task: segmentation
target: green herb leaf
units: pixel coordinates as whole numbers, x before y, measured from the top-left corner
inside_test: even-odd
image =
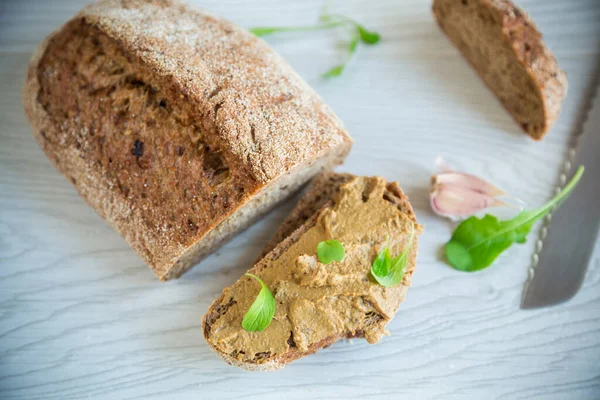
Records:
[[[323,77],[336,77],[341,75],[345,67],[345,64],[341,64],[332,68],[323,74]]]
[[[355,53],[356,50],[359,42],[359,37],[355,35],[349,44],[348,48],[349,54],[351,54]]]
[[[366,44],[371,45],[377,44],[381,40],[381,36],[378,33],[367,30],[364,26],[357,24],[356,25],[357,29],[358,29],[361,41]]]
[[[406,268],[409,253],[414,237],[414,224],[412,224],[409,240],[404,250],[401,254],[394,258],[391,257],[389,245],[382,249],[372,264],[371,274],[379,284],[385,287],[390,287],[398,285],[402,281]]]
[[[244,330],[251,332],[262,331],[269,325],[274,315],[275,309],[275,299],[267,286],[261,279],[254,275],[246,272],[246,275],[255,279],[261,284],[261,289],[255,300],[242,320],[242,326]]]
[[[250,32],[258,36],[264,36],[276,33],[302,31],[310,31],[328,29],[339,27],[344,27],[351,33],[351,39],[348,45],[348,51],[345,61],[341,64],[334,67],[324,73],[323,77],[336,77],[341,75],[352,56],[355,52],[360,42],[369,45],[377,44],[381,38],[379,34],[369,30],[357,22],[342,15],[328,14],[325,7],[323,12],[318,20],[322,23],[311,26],[283,27],[258,27],[249,29]]]
[[[343,22],[337,21],[333,21],[329,22],[310,26],[274,27],[260,27],[250,28],[249,31],[250,32],[257,36],[264,36],[276,33],[293,32],[312,31],[328,29],[343,25]]]
[[[389,248],[390,247],[386,245],[379,253],[372,264],[371,273],[376,280],[379,280],[375,277],[384,277],[388,275],[390,267],[391,267],[392,259]]]
[[[351,41],[348,46],[348,53],[346,59],[343,64],[334,67],[326,72],[323,76],[327,78],[340,76],[349,62],[352,56],[355,52],[357,48],[359,41],[359,36],[355,35]]]
[[[328,264],[334,261],[341,261],[345,256],[345,250],[343,246],[339,241],[335,240],[327,240],[320,242],[317,246],[317,254],[320,262],[324,264]]]
[[[381,40],[381,36],[377,33],[369,30],[365,27],[359,23],[349,18],[342,15],[332,15],[324,14],[319,18],[323,22],[340,22],[344,23],[348,26],[357,32],[359,37],[362,42],[366,44],[371,45],[377,44]]]
[[[585,167],[580,166],[571,180],[562,191],[540,208],[528,211],[524,211],[511,220],[499,221],[495,216],[487,215],[480,219],[476,217],[471,217],[461,223],[456,229],[451,239],[445,246],[446,259],[452,267],[458,270],[469,272],[480,270],[490,266],[501,253],[515,243],[525,243],[527,235],[536,221],[542,218],[556,206],[562,203],[572,191],[581,178]]]
[[[281,30],[281,28],[275,27],[257,27],[249,29],[250,32],[257,36],[263,36],[275,33]]]

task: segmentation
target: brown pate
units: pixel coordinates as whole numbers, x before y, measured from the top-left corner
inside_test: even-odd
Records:
[[[362,333],[369,343],[377,342],[385,332],[385,326],[392,319],[405,295],[409,284],[409,276],[399,286],[384,288],[370,276],[370,268],[377,254],[388,242],[393,256],[400,254],[407,246],[413,223],[410,217],[384,198],[386,181],[381,178],[357,177],[344,184],[331,205],[320,211],[315,224],[285,250],[275,260],[267,256],[252,269],[269,287],[276,299],[276,313],[269,326],[261,332],[246,332],[241,326],[241,321],[260,290],[260,285],[250,277],[243,277],[231,287],[225,289],[222,298],[228,311],[214,321],[205,332],[206,339],[213,347],[242,361],[255,362],[267,353],[270,357],[286,353],[292,346],[305,351],[312,345],[329,337],[338,336],[341,332]],[[329,239],[338,239],[344,246],[347,254],[343,260],[325,265],[320,263],[316,255],[317,243]],[[408,256],[407,271],[412,271],[415,267],[418,242],[417,237],[423,228],[415,223],[415,237]]]

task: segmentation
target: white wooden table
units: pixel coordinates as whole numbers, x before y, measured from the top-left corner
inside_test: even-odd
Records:
[[[274,373],[247,373],[224,364],[207,348],[200,330],[200,318],[221,289],[237,280],[293,205],[291,200],[177,281],[161,284],[122,239],[81,200],[69,182],[57,173],[35,142],[21,107],[21,89],[29,54],[39,41],[83,6],[86,0],[0,1],[0,399],[241,399],[371,398],[442,399],[600,399],[600,259],[597,253],[582,290],[569,303],[548,309],[522,312],[518,306],[533,251],[534,233],[526,245],[512,247],[492,268],[476,274],[459,273],[443,263],[439,250],[453,231],[450,223],[433,215],[428,206],[428,182],[438,153],[459,168],[486,177],[535,207],[550,197],[569,138],[584,103],[600,51],[600,2],[596,0],[522,0],[522,5],[533,16],[569,77],[569,93],[559,122],[544,141],[536,144],[525,136],[434,24],[428,0],[336,1],[333,9],[360,20],[383,35],[381,45],[363,49],[340,79],[324,81],[318,75],[341,59],[338,36],[320,32],[267,38],[325,98],[345,122],[357,143],[342,169],[359,174],[381,175],[399,181],[410,197],[427,232],[422,237],[418,267],[411,290],[396,319],[389,326],[393,335],[372,346],[363,341],[342,342]],[[199,5],[245,26],[312,24],[322,4],[320,0],[287,1],[197,0]]]

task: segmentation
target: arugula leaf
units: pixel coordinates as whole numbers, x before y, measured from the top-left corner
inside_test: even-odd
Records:
[[[255,300],[242,320],[242,326],[244,330],[251,332],[262,331],[269,325],[274,315],[275,309],[275,299],[267,286],[261,279],[254,275],[247,272],[245,275],[253,278],[261,284],[261,289]]]
[[[326,240],[318,243],[317,248],[317,254],[320,262],[324,264],[328,264],[334,261],[341,261],[345,256],[345,250],[343,246],[339,241],[335,240]]]
[[[347,48],[347,54],[343,63],[332,68],[323,74],[324,77],[336,77],[341,75],[352,56],[355,52],[360,42],[369,45],[377,44],[381,39],[379,34],[369,30],[362,25],[355,21],[342,15],[337,15],[329,14],[324,10],[319,19],[321,23],[316,25],[310,26],[284,27],[258,27],[249,29],[250,32],[258,36],[264,36],[276,33],[284,32],[305,31],[310,31],[328,29],[339,27],[344,27],[351,33],[351,39]]]
[[[526,238],[535,222],[547,215],[554,207],[560,205],[572,191],[581,178],[585,167],[580,166],[569,183],[552,199],[542,206],[536,209],[522,212],[511,220],[499,221],[496,217],[489,214],[480,219],[476,217],[471,217],[464,221],[458,226],[449,242],[445,246],[446,259],[452,267],[462,271],[471,272],[483,269],[491,265],[500,254],[515,242],[521,244],[526,242]]]
[[[414,234],[414,222],[411,228],[411,232],[408,243],[402,253],[396,257],[392,259],[388,245],[383,249],[382,249],[373,262],[371,270],[371,274],[379,284],[385,287],[389,287],[397,285],[401,282],[405,272],[409,251],[412,245]]]

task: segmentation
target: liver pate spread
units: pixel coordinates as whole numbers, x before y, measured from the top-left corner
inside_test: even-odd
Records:
[[[330,206],[322,209],[311,226],[299,228],[304,231],[293,243],[287,242],[287,248],[280,252],[277,258],[268,255],[251,270],[269,286],[276,300],[275,315],[269,326],[261,332],[247,332],[241,326],[241,321],[260,290],[260,285],[249,277],[243,277],[231,287],[224,290],[222,301],[228,308],[211,326],[207,339],[213,347],[242,361],[250,362],[287,353],[291,346],[305,352],[313,344],[328,338],[361,334],[371,343],[377,342],[385,332],[385,326],[392,319],[405,295],[410,281],[408,275],[398,286],[385,288],[378,284],[370,275],[371,266],[377,254],[389,242],[392,257],[400,254],[407,246],[413,222],[410,217],[400,211],[396,205],[384,198],[386,183],[382,178],[357,177],[344,185]],[[344,245],[346,253],[344,260],[326,265],[319,262],[316,254],[317,244],[328,239],[336,239]],[[422,229],[415,223],[415,238],[409,252],[406,270],[410,272],[415,268],[418,241],[416,236]]]

